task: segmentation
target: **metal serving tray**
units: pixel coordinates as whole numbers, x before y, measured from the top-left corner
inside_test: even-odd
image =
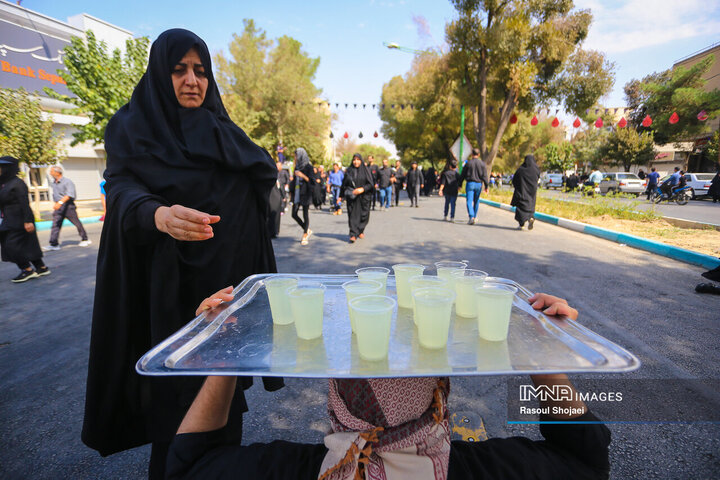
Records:
[[[476,319],[467,319],[455,316],[453,311],[447,348],[432,351],[419,346],[411,309],[397,308],[393,315],[388,359],[377,362],[364,361],[358,354],[356,341],[351,332],[343,283],[357,277],[353,275],[295,275],[302,281],[319,281],[325,285],[323,337],[308,341],[297,338],[294,324],[279,326],[273,324],[265,284],[270,274],[250,276],[234,290],[234,300],[201,315],[144,355],[136,364],[137,372],[146,375],[202,375],[215,374],[317,378],[357,378],[482,375],[576,372],[627,372],[639,368],[641,362],[628,351],[567,318],[552,318],[532,309],[527,300],[532,294],[527,289],[508,279],[490,277],[486,280],[518,287],[512,310],[508,339],[504,342],[490,342],[479,339]],[[387,278],[387,294],[396,298],[395,279],[392,275]]]

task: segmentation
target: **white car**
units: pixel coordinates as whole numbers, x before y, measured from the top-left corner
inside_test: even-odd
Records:
[[[611,173],[605,173],[602,181],[601,181],[599,186],[601,194],[614,193],[631,193],[638,196],[646,190],[646,181],[640,179],[636,174],[628,172],[613,172]]]
[[[691,197],[694,199],[700,198],[706,196],[712,180],[715,174],[711,173],[686,173],[684,176],[688,186],[691,187]]]
[[[545,176],[542,180],[542,186],[545,188],[555,188],[560,189],[563,185],[563,174],[558,174],[550,173],[545,175]]]

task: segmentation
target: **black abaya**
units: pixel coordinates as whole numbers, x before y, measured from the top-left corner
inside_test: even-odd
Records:
[[[359,168],[351,166],[346,169],[341,191],[345,199],[348,212],[349,233],[351,237],[356,237],[363,233],[369,221],[371,201],[374,191],[372,175],[368,168],[362,162]],[[351,191],[357,188],[364,188],[364,193],[357,195],[352,195]]]
[[[527,155],[523,163],[514,174],[512,181],[514,188],[514,193],[512,198],[511,205],[516,207],[515,218],[521,226],[533,216],[535,211],[536,196],[538,184],[537,184],[540,172],[537,166],[533,155]]]
[[[28,233],[25,229],[24,223],[34,223],[34,215],[29,205],[28,188],[24,181],[17,177],[18,169],[18,161],[12,157],[2,157],[0,164],[2,171],[0,178],[0,214],[2,218],[0,225],[0,253],[2,261],[15,263],[19,266],[29,265],[29,262],[41,259],[43,255],[38,240],[36,230]]]
[[[274,255],[266,226],[269,196],[278,172],[268,152],[254,144],[229,118],[223,106],[212,72],[210,56],[204,41],[189,31],[177,29],[164,32],[153,44],[147,70],[134,91],[130,103],[120,109],[106,127],[105,144],[108,156],[106,173],[107,210],[99,248],[84,421],[82,435],[85,444],[106,455],[150,442],[169,442],[202,383],[202,377],[149,378],[138,375],[133,367],[142,354],[190,321],[199,303],[217,290],[243,281],[250,274],[276,271]],[[213,239],[183,243],[157,230],[153,217],[157,207],[177,204],[222,217],[213,227]],[[192,46],[198,50],[209,84],[201,108],[180,108],[172,87],[171,70]],[[233,426],[238,427],[247,408],[242,390],[251,384],[252,378],[239,383],[230,415]]]

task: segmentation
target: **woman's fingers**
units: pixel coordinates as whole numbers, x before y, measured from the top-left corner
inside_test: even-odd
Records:
[[[529,302],[535,310],[542,310],[545,314],[553,316],[556,315],[566,316],[574,320],[577,319],[578,314],[577,310],[569,306],[566,300],[558,297],[542,293],[536,293],[528,299]]]
[[[169,210],[165,219],[165,231],[175,239],[183,241],[202,241],[212,238],[214,234],[210,225],[219,221],[220,217],[216,215],[212,215],[193,209],[179,205],[173,205]]]
[[[202,301],[200,305],[196,311],[196,315],[198,315],[204,311],[214,308],[220,304],[226,302],[233,300],[235,298],[232,294],[233,286],[229,286],[225,288],[214,293],[214,294]]]

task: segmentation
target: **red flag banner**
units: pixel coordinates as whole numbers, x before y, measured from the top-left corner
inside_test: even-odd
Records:
[[[537,116],[533,116],[533,117],[530,122],[530,123],[532,126],[536,126],[538,123],[538,121]]]
[[[559,121],[557,117],[555,117],[551,123],[552,127],[558,127],[559,125]]]
[[[618,126],[621,128],[623,128],[627,126],[627,122],[625,118],[623,116],[619,122],[618,121]]]
[[[647,128],[651,126],[653,121],[649,115],[648,115],[643,119],[642,124],[642,126]]]
[[[512,124],[516,124],[518,121],[517,115],[513,114],[510,119],[510,123]]]
[[[603,121],[601,117],[598,117],[594,124],[596,128],[602,128],[603,126]]]
[[[703,122],[707,120],[709,117],[706,111],[702,110],[697,116],[698,120]]]
[[[581,122],[577,116],[573,123],[573,127],[575,128],[579,128],[581,124]]]
[[[677,112],[673,112],[669,119],[669,123],[674,125],[674,124],[678,123],[679,119]]]

